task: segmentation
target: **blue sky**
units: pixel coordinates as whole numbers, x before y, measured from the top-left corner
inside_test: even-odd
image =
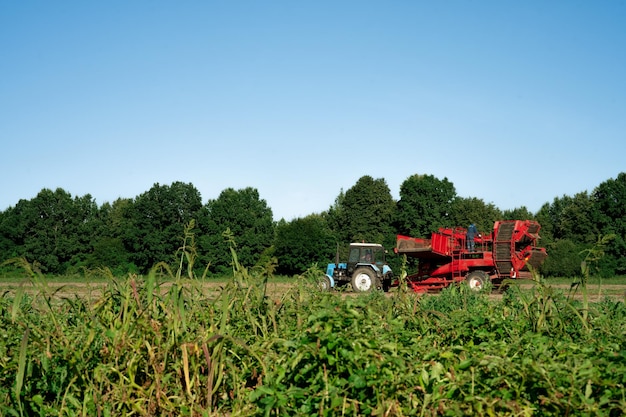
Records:
[[[396,199],[402,182],[412,174],[427,174],[452,181],[459,196],[479,198],[504,210],[525,206],[533,212],[556,197],[588,191],[626,169],[626,2],[622,1],[251,1],[222,1],[0,2],[0,142],[3,158],[0,167],[0,211],[35,196],[43,188],[62,188],[77,197],[90,193],[98,204],[144,193],[155,183],[190,182],[200,191],[204,202],[218,197],[225,188],[255,187],[274,212],[274,219],[291,219],[326,210],[340,193],[364,175],[385,179]]]

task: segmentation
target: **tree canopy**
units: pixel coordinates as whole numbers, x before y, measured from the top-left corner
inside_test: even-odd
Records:
[[[375,179],[367,175],[360,178],[355,185],[346,191],[344,196],[339,202],[339,207],[336,212],[337,217],[335,221],[336,232],[340,242],[344,243],[365,241],[383,243],[389,235],[393,235],[392,222],[395,209],[395,203],[385,179]]]
[[[451,213],[452,205],[456,197],[456,191],[454,185],[445,178],[441,180],[431,175],[419,175],[415,174],[407,178],[400,186],[400,199],[397,204],[397,211],[395,219],[396,230],[401,234],[417,237],[427,237],[439,227],[450,226],[448,217]]]
[[[37,264],[43,272],[58,273],[80,266],[81,260],[92,250],[91,237],[95,234],[97,227],[96,222],[97,206],[90,195],[74,198],[65,190],[58,188],[54,191],[44,188],[31,200],[20,200],[16,206],[9,209],[3,213],[0,229],[3,238],[2,242],[5,258],[19,256]]]
[[[468,198],[456,197],[450,205],[450,214],[447,216],[445,225],[449,227],[461,226],[466,227],[471,224],[475,224],[478,230],[487,233],[492,229],[495,221],[503,219],[504,217],[501,211],[492,204],[486,204],[483,200],[473,197]],[[525,219],[529,217],[522,217]]]
[[[170,185],[155,184],[147,191],[134,198],[124,198],[98,206],[89,194],[74,197],[62,188],[41,190],[33,199],[20,201],[0,213],[0,263],[21,256],[45,273],[52,274],[76,273],[86,268],[108,267],[117,274],[144,273],[158,262],[173,263],[190,224],[195,237],[196,267],[204,269],[208,265],[210,274],[224,274],[231,269],[231,255],[224,234],[227,230],[236,243],[239,261],[248,267],[276,257],[280,274],[300,274],[315,262],[322,266],[333,259],[337,250],[354,241],[381,243],[388,249],[394,248],[396,233],[425,238],[440,227],[466,226],[473,221],[483,233],[490,231],[494,221],[501,219],[537,219],[542,226],[540,243],[548,249],[548,257],[541,271],[548,276],[579,274],[581,255],[603,237],[610,236],[605,248],[605,256],[598,264],[596,272],[606,276],[626,273],[626,172],[602,182],[591,193],[583,191],[572,196],[564,195],[544,204],[535,214],[524,206],[503,212],[492,204],[475,197],[459,197],[451,181],[428,175],[412,174],[401,184],[398,201],[394,201],[386,180],[365,175],[346,191],[341,190],[327,211],[288,221],[274,222],[271,209],[255,188],[226,189],[203,205],[199,191],[190,183],[175,182]]]
[[[626,274],[626,173],[622,172],[614,179],[610,179],[600,184],[593,192],[591,198],[597,210],[597,226],[603,235],[613,235],[614,239],[609,244],[606,252],[609,256],[605,259],[605,275],[609,275],[614,271],[618,274]]]
[[[276,255],[280,261],[278,271],[284,274],[291,275],[301,273],[315,263],[322,267],[325,262],[330,262],[334,256],[333,246],[337,240],[325,217],[319,214],[313,214],[303,218],[297,218],[290,222],[281,221],[276,228]]]
[[[180,182],[176,182],[169,186],[156,183],[146,192],[138,196],[132,204],[123,211],[125,227],[122,232],[122,239],[125,246],[129,250],[131,261],[144,273],[160,261],[169,261],[180,245],[182,240],[184,227],[190,220],[196,218],[202,206],[200,193],[193,185]]]
[[[231,259],[227,241],[225,240],[224,231],[229,230],[235,241],[240,262],[245,265],[255,265],[264,251],[273,245],[274,239],[274,227],[272,210],[268,206],[265,200],[261,199],[258,192],[255,188],[248,187],[243,189],[237,190],[230,188],[223,190],[217,199],[211,200],[205,205],[199,222],[200,234],[198,241],[199,249],[202,254],[200,259],[211,266],[211,270],[224,273],[231,267]]]

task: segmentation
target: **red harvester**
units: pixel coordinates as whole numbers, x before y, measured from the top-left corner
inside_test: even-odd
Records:
[[[453,283],[466,280],[471,288],[478,290],[489,280],[497,287],[506,279],[522,279],[531,277],[529,266],[536,269],[541,265],[547,256],[546,249],[537,246],[540,227],[538,222],[530,220],[495,221],[493,231],[488,235],[480,234],[475,237],[475,251],[468,249],[466,234],[468,230],[460,227],[454,228],[442,228],[432,234],[430,239],[414,238],[397,234],[395,253],[419,259],[417,272],[407,276],[407,283],[416,292],[436,291]]]

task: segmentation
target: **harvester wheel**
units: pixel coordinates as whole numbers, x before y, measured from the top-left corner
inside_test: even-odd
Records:
[[[358,292],[366,292],[371,291],[375,287],[376,283],[376,278],[373,270],[369,268],[365,267],[361,267],[354,271],[351,282],[353,291]]]
[[[482,291],[489,279],[489,277],[486,272],[478,270],[479,271],[474,271],[468,274],[466,278],[467,283],[471,290],[478,291]]]
[[[331,281],[329,277],[325,275],[324,275],[319,279],[318,284],[318,288],[322,291],[327,292],[325,291],[330,291],[332,287],[331,285]]]

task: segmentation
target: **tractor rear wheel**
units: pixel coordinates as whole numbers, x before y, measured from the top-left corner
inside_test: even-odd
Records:
[[[467,275],[466,280],[468,285],[470,289],[478,292],[483,290],[483,289],[489,280],[489,277],[486,272],[478,270],[472,272]]]
[[[351,283],[354,292],[367,292],[372,290],[375,286],[376,282],[376,278],[373,270],[366,267],[362,267],[355,270],[353,274]]]
[[[318,281],[318,288],[322,291],[330,291],[332,287],[331,285],[331,281],[329,277],[325,275],[323,275]]]

